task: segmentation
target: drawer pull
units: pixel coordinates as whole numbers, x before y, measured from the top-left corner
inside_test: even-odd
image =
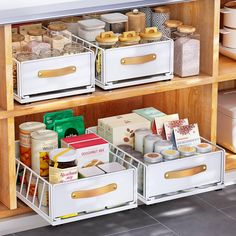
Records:
[[[38,77],[41,78],[47,78],[58,77],[68,75],[76,72],[77,69],[76,66],[71,66],[67,67],[53,70],[43,70],[38,72]]]
[[[89,198],[98,196],[103,195],[110,192],[115,191],[117,188],[117,184],[113,183],[102,187],[94,189],[89,190],[85,190],[77,191],[72,193],[71,196],[72,199]]]
[[[207,166],[205,165],[199,165],[201,166],[197,166],[192,168],[176,171],[166,172],[164,176],[165,176],[165,179],[174,179],[188,177],[193,176],[200,173],[205,172],[207,170]]]
[[[134,65],[147,63],[152,61],[156,60],[157,57],[156,54],[149,54],[147,55],[135,57],[131,57],[123,58],[121,60],[121,64],[124,65]]]

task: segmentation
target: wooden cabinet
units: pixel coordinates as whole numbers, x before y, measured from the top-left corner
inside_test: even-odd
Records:
[[[194,1],[170,5],[171,11],[171,18],[176,19],[183,20],[185,24],[190,24],[196,26],[197,30],[200,34],[201,48],[201,72],[198,76],[183,78],[175,77],[170,81],[160,82],[118,89],[111,91],[103,91],[97,88],[95,93],[77,96],[32,103],[32,104],[21,105],[13,101],[13,90],[11,44],[11,25],[4,25],[0,26],[0,114],[0,141],[1,145],[0,154],[0,217],[3,215],[8,216],[17,207],[17,203],[15,187],[15,145],[14,141],[18,138],[18,125],[24,121],[35,120],[42,120],[43,113],[68,108],[73,108],[76,114],[82,114],[85,116],[86,126],[96,125],[97,119],[102,117],[125,113],[129,112],[134,109],[150,106],[153,106],[167,113],[178,112],[182,118],[188,117],[191,122],[198,122],[202,136],[214,142],[216,141],[217,101],[218,87],[222,88],[230,86],[236,87],[235,79],[236,77],[236,62],[222,56],[219,57],[219,40],[220,12],[221,0],[197,0]],[[13,210],[7,211],[6,207]],[[222,84],[223,81],[227,86]]]

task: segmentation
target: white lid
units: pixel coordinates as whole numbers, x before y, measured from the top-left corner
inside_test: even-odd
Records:
[[[234,119],[236,118],[236,90],[226,90],[228,91],[223,91],[219,93],[218,100],[218,111],[228,116],[229,116]]]
[[[94,30],[101,29],[105,28],[105,22],[102,21],[97,19],[89,19],[87,20],[83,20],[78,22],[79,27],[83,28],[81,29],[90,30]]]
[[[109,14],[105,14],[101,15],[101,20],[102,20],[110,24],[117,23],[127,22],[128,20],[128,16],[125,15],[121,13],[111,13]]]
[[[77,159],[78,155],[76,152],[76,150],[68,148],[58,148],[60,149],[55,149],[50,152],[49,155],[50,160],[54,161],[54,157],[59,154],[59,156],[57,158],[57,162],[68,162],[75,161]]]
[[[21,130],[28,131],[32,131],[40,129],[46,129],[46,125],[44,123],[38,122],[26,122],[21,124],[20,123],[19,127]]]
[[[31,133],[31,138],[37,140],[46,140],[57,139],[58,137],[58,136],[57,132],[50,130],[37,130],[39,131],[35,131]]]

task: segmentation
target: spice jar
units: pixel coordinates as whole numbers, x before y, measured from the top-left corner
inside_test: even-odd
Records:
[[[182,25],[177,28],[177,32],[176,34],[177,38],[174,44],[174,73],[180,77],[184,77],[198,75],[200,71],[200,41],[195,35],[194,37],[195,27],[190,26]]]
[[[144,13],[145,14],[146,26],[147,27],[151,27],[152,25],[152,9],[149,7],[142,7],[144,8],[140,8],[139,11]]]
[[[79,21],[78,33],[78,37],[79,36],[84,39],[90,42],[92,42],[96,41],[96,36],[101,35],[99,34],[105,31],[104,29],[105,27],[105,22],[102,21],[97,19],[87,19],[89,20],[85,20]]]
[[[202,153],[200,154],[212,152],[212,145],[211,145],[207,143],[201,143],[197,145],[196,146],[197,153]]]
[[[75,42],[67,44],[64,47],[63,54],[65,55],[78,54],[84,52],[85,50],[84,46],[80,43],[73,43]]]
[[[42,49],[40,52],[39,56],[41,59],[44,58],[56,57],[61,55],[60,51],[57,49],[50,48],[46,49]]]
[[[77,36],[78,34],[78,20],[79,22],[82,18],[83,17],[75,16],[71,16],[73,17],[69,17],[61,19],[61,21],[66,25],[68,32],[69,30],[72,34]]]
[[[76,161],[78,157],[76,150],[75,150],[68,148],[58,148],[60,149],[55,149],[50,152],[49,155],[50,160],[49,175],[49,182],[53,184],[58,183],[66,182],[78,179],[78,174]]]
[[[101,21],[102,19],[105,23],[106,22],[105,30],[108,31],[114,31],[112,32],[120,34],[123,33],[125,30],[125,24],[128,20],[128,17],[126,15],[119,13],[109,13],[111,14],[107,14],[101,15]]]
[[[25,43],[24,44],[25,37],[24,35],[18,34],[12,34],[12,50],[13,54],[18,53],[22,51],[23,51],[23,47]]]
[[[173,149],[173,145],[171,141],[165,140],[159,140],[161,141],[157,141],[154,145],[154,152],[156,153],[160,153],[165,150],[169,150]]]
[[[171,149],[169,150],[165,150],[160,153],[163,155],[165,161],[169,161],[177,159],[180,157],[180,153],[176,150]]]
[[[177,20],[169,20],[165,21],[165,24],[164,24],[169,31],[168,36],[168,37],[173,39],[174,41],[175,39],[175,32],[176,32],[178,27],[183,24],[181,21]]]
[[[135,9],[131,12],[126,13],[126,16],[128,16],[128,21],[126,22],[125,31],[134,31],[138,33],[143,32],[144,32],[146,25],[146,18],[145,13],[141,12],[136,9]]]
[[[144,154],[148,153],[152,153],[154,150],[154,146],[155,142],[162,140],[161,136],[160,136],[156,134],[150,134],[144,137]]]
[[[135,145],[135,150],[140,152],[143,153],[144,153],[144,137],[150,134],[152,134],[152,131],[151,130],[146,128],[141,128],[143,129],[139,129],[135,130],[135,143],[134,147]]]
[[[122,32],[124,33],[120,36],[119,37],[119,41],[121,46],[126,46],[139,44],[140,40],[141,40],[140,35],[139,37],[135,31],[129,31],[127,32]]]
[[[27,41],[33,41],[33,40],[42,42],[43,41],[43,37],[46,33],[46,30],[42,29],[30,29],[27,31],[27,35],[28,34],[26,38],[27,38]]]
[[[103,32],[98,36],[96,37],[96,41],[100,47],[105,48],[103,49],[108,49],[114,47],[115,45],[118,41],[118,36],[117,36],[111,31],[107,32]]]
[[[34,60],[38,59],[38,58],[37,54],[29,52],[22,52],[17,54],[16,55],[16,59],[20,62]]]
[[[159,163],[163,161],[163,156],[159,153],[148,153],[144,155],[144,161],[149,164]]]
[[[180,153],[181,157],[187,157],[195,155],[197,150],[196,149],[195,147],[189,146],[181,146],[183,147],[179,147],[178,150]]]
[[[142,43],[146,43],[160,41],[161,37],[162,37],[162,33],[159,31],[158,31],[156,27],[148,27],[150,28],[145,28],[145,30],[142,34],[141,32],[140,34],[142,41]]]
[[[161,6],[151,9],[153,10],[152,15],[152,26],[157,27],[159,31],[161,31],[163,35],[170,38],[171,37],[170,33],[170,29],[165,26],[165,22],[169,20],[170,18],[170,9],[166,6]]]

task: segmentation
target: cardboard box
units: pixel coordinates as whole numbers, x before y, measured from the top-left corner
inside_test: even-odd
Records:
[[[101,175],[105,174],[105,172],[99,168],[95,166],[91,166],[93,167],[82,168],[78,170],[79,176],[79,178],[85,178],[94,176]]]

